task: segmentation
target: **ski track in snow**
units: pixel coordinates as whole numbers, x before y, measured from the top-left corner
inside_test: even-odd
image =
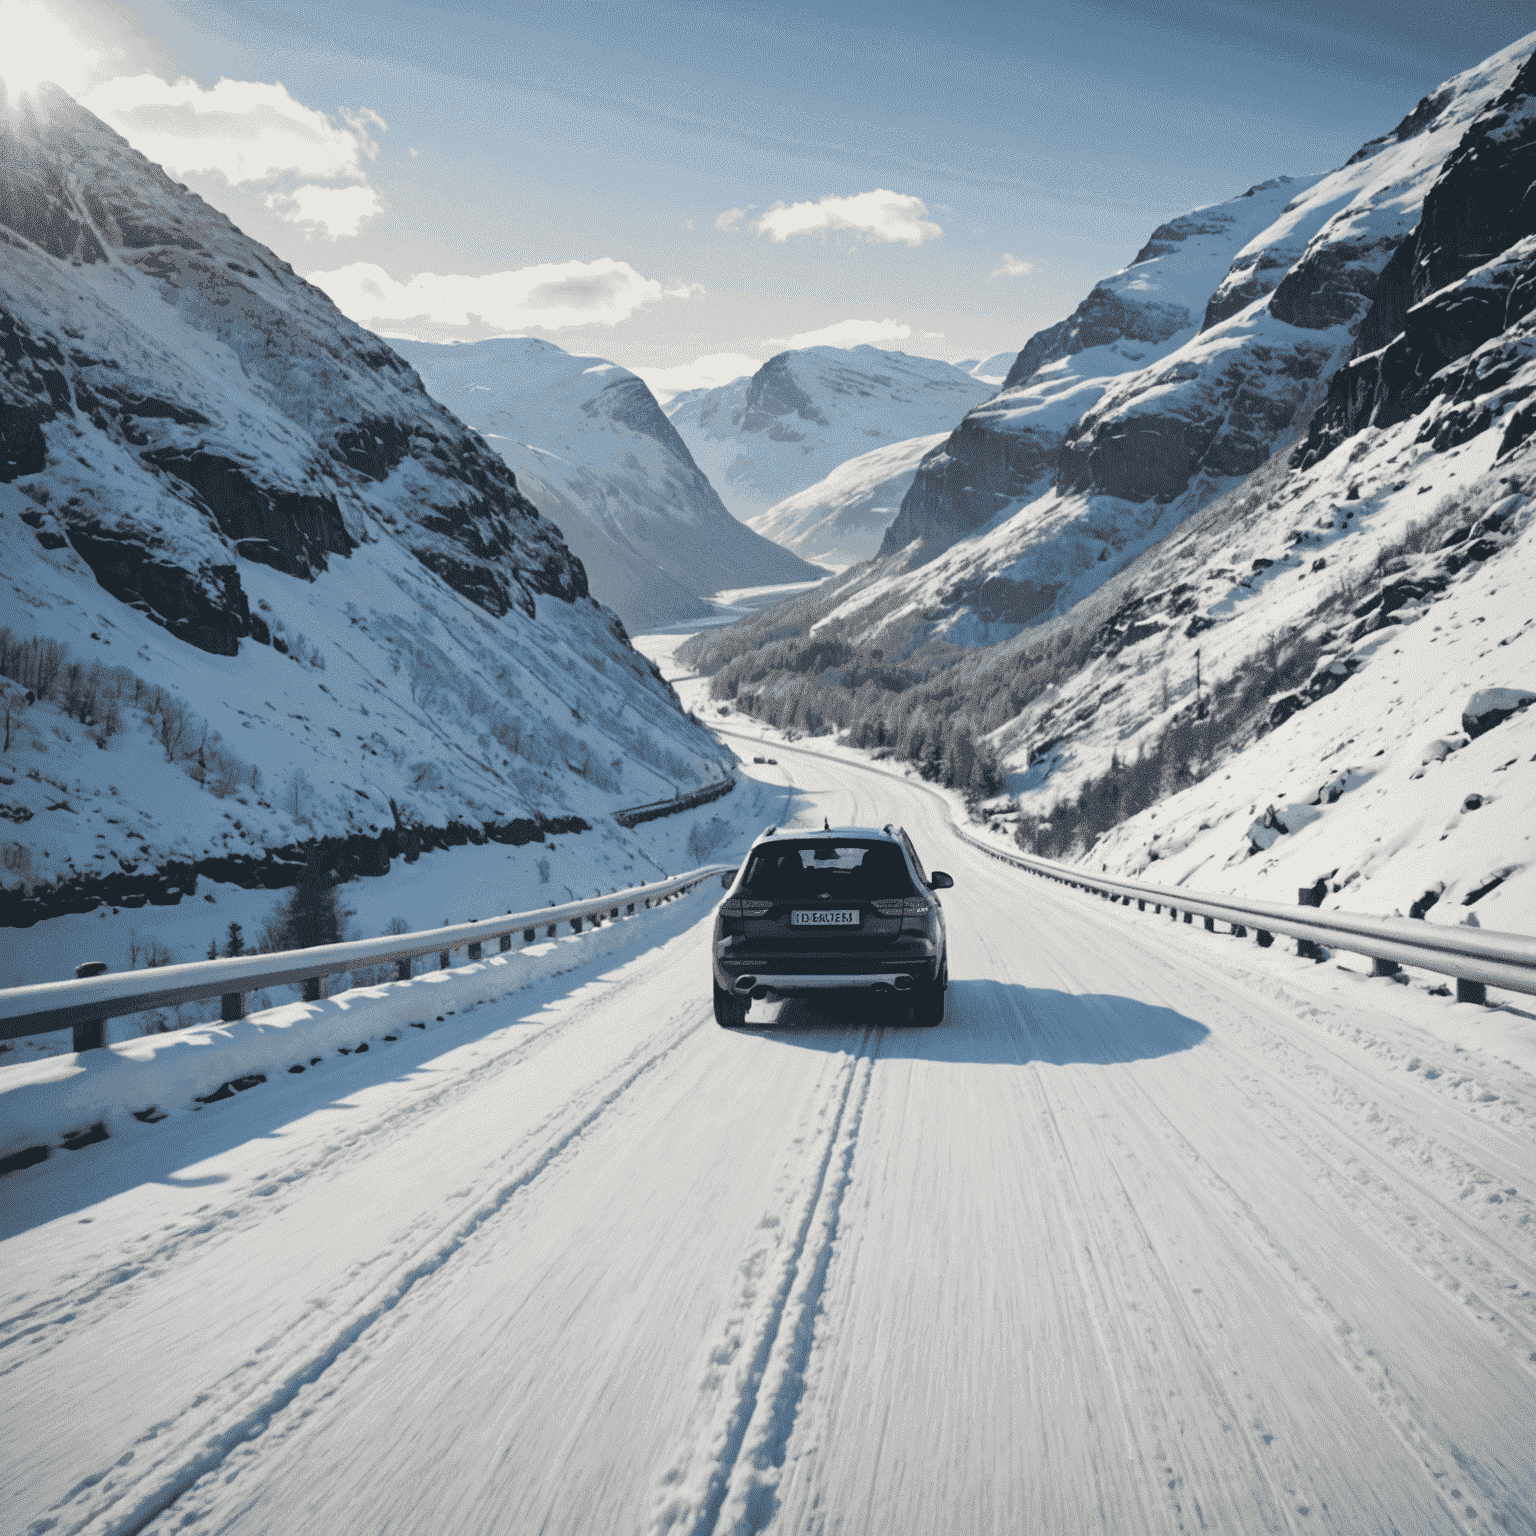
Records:
[[[1536,1482],[1527,1433],[1536,1404],[1536,1165],[1527,1074],[1476,1051],[1457,1053],[1390,1011],[1399,988],[1362,981],[1341,1005],[1298,960],[1044,886],[952,839],[941,796],[813,751],[773,743],[783,766],[747,769],[801,797],[807,823],[905,819],[927,861],[958,872],[947,903],[954,979],[944,1026],[919,1031],[787,1005],[736,1033],[709,1019],[706,922],[699,919],[562,997],[559,984],[481,1009],[467,1041],[427,1033],[383,1076],[322,1109],[299,1078],[291,1124],[204,1157],[198,1140],[179,1175],[78,1206],[48,1199],[113,1142],[46,1164],[8,1223],[7,1397],[0,1429],[19,1454],[0,1486],[5,1529],[40,1532],[604,1530],[715,1536],[761,1531],[1536,1531]],[[156,1127],[161,1138],[197,1137],[239,1101]],[[197,1179],[226,1177],[216,1208],[197,1206]]]

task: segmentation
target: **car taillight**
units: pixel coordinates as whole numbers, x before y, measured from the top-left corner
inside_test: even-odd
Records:
[[[917,897],[895,899],[877,899],[870,903],[882,917],[927,917],[929,910],[927,902]]]
[[[745,898],[730,898],[721,903],[720,913],[723,917],[734,918],[758,918],[764,916],[774,904],[768,900],[757,900]]]

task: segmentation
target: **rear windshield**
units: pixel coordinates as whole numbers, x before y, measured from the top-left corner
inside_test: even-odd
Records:
[[[824,892],[833,898],[853,901],[914,894],[914,887],[900,848],[888,842],[873,843],[836,839],[810,839],[800,842],[774,842],[758,849],[751,854],[741,893],[762,899],[790,900],[819,898]]]

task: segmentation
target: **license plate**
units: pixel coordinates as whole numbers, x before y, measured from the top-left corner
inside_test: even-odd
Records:
[[[791,927],[817,927],[860,926],[860,909],[820,909],[816,910],[791,910]]]

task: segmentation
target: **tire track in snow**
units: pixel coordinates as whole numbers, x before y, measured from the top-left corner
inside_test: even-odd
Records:
[[[1256,1255],[1293,1290],[1304,1313],[1315,1319],[1318,1335],[1329,1341],[1332,1354],[1348,1377],[1355,1382],[1423,1475],[1428,1498],[1445,1519],[1447,1529],[1473,1529],[1492,1533],[1497,1529],[1513,1529],[1509,1516],[1518,1515],[1527,1529],[1536,1530],[1536,1510],[1510,1506],[1509,1497],[1524,1503],[1519,1490],[1506,1482],[1504,1499],[1498,1499],[1488,1485],[1506,1481],[1461,1445],[1441,1445],[1361,1331],[1347,1321],[1280,1238],[1264,1223],[1247,1199],[1204,1158],[1151,1095],[1138,1093],[1148,1118],[1161,1123],[1167,1143],[1179,1156],[1192,1176],[1216,1196],[1233,1229],[1245,1233]],[[1478,1489],[1479,1501],[1499,1506],[1491,1524],[1464,1499],[1459,1505],[1446,1496],[1446,1477],[1457,1474]]]
[[[252,1359],[217,1386],[199,1395],[177,1418],[152,1425],[114,1465],[80,1479],[64,1498],[26,1529],[29,1536],[62,1529],[71,1536],[136,1536],[203,1480],[216,1475],[235,1450],[265,1433],[277,1415],[342,1359],[375,1323],[399,1305],[418,1283],[439,1273],[480,1229],[578,1143],[616,1102],[704,1026],[707,1020],[696,1016],[657,1050],[646,1041],[583,1093],[570,1099],[523,1140],[544,1143],[518,1170],[471,1194],[426,1243],[398,1261],[391,1276],[354,1299],[346,1321],[335,1320],[330,1304],[310,1310],[316,1337],[307,1336],[302,1324],[254,1351]],[[279,1355],[254,1382],[243,1379],[245,1371],[261,1370],[268,1350]],[[296,1332],[302,1335],[297,1348],[285,1348]]]
[[[815,1325],[883,1026],[868,1026],[855,1054],[845,1059],[832,1092],[801,1124],[800,1145],[816,1119],[831,1121],[808,1167],[805,1153],[794,1154],[778,1181],[786,1199],[762,1219],[760,1230],[776,1234],[783,1230],[783,1205],[799,1215],[788,1245],[769,1237],[754,1242],[737,1269],[743,1283],[710,1353],[695,1412],[653,1494],[650,1536],[710,1536],[718,1530],[757,1530],[771,1517],[777,1474],[802,1393]]]

